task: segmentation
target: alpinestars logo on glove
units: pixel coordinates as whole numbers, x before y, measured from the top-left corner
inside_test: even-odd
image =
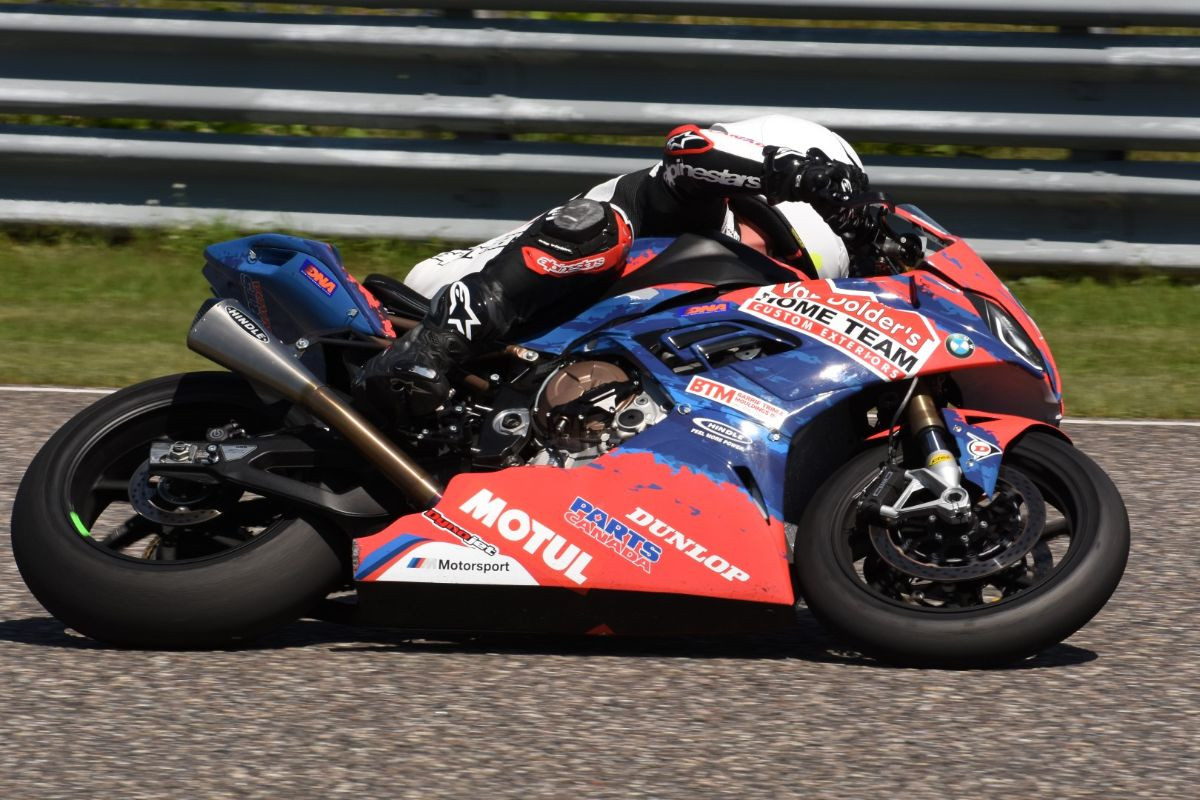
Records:
[[[480,321],[471,306],[471,299],[469,289],[459,280],[448,288],[450,305],[447,318],[447,323],[455,328],[468,340],[472,339],[472,329],[480,325]]]

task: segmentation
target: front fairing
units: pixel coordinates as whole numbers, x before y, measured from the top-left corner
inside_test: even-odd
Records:
[[[1048,384],[1061,403],[1062,382],[1061,377],[1049,346],[1038,326],[1017,298],[966,241],[943,231],[917,208],[903,205],[896,210],[898,214],[924,230],[928,234],[927,241],[933,246],[922,267],[960,290],[974,292],[997,303],[1016,320],[1025,333],[1035,344],[1045,365]]]
[[[530,347],[562,342],[578,357],[619,357],[639,365],[674,411],[667,419],[626,442],[617,453],[641,452],[676,470],[684,467],[752,494],[737,474],[742,467],[754,477],[767,518],[782,520],[785,465],[792,438],[819,415],[869,386],[925,374],[997,371],[1006,381],[1024,380],[1031,405],[1043,405],[1041,416],[1053,416],[1054,402],[1047,403],[1041,387],[1045,376],[995,338],[959,290],[932,274],[918,272],[892,277],[803,282],[739,289],[690,305],[684,289],[647,290],[610,299],[596,307],[598,324],[588,334],[578,319],[525,344]],[[714,366],[703,355],[708,330],[716,340],[742,331],[790,344],[781,352]],[[780,318],[761,310],[770,298],[814,312],[825,309],[813,319]],[[698,338],[686,353],[671,345],[681,331],[695,332]],[[956,355],[945,346],[954,335],[971,341],[971,353]],[[669,366],[661,355],[670,350],[687,368]],[[888,328],[885,335],[861,337],[869,326]],[[839,344],[832,338],[857,332],[860,338]],[[986,401],[972,397],[972,408],[989,409]]]
[[[916,375],[979,373],[980,378],[963,377],[963,383],[1008,381],[1022,397],[1017,410],[1053,422],[1059,411],[1060,398],[1050,372],[1031,363],[994,335],[961,290],[931,272],[920,270],[903,275],[864,279],[809,281],[734,290],[697,304],[687,305],[687,292],[680,289],[643,290],[633,296],[618,296],[595,308],[604,315],[589,333],[576,321],[524,343],[531,348],[554,352],[556,344],[580,353],[623,351],[652,372],[676,403],[690,401],[686,388],[697,373],[754,395],[785,410],[807,398],[858,390],[873,384],[905,380]],[[788,337],[795,345],[783,352],[712,369],[698,352],[692,360],[695,367],[681,373],[667,367],[660,356],[674,333],[687,328],[734,329]],[[1004,396],[972,398],[972,406],[1011,413]],[[642,315],[629,318],[639,304],[647,310]],[[778,427],[787,434],[792,426],[785,421]]]
[[[966,376],[961,380],[973,407],[1028,416],[1056,424],[1061,417],[1061,381],[1045,339],[1018,301],[965,242],[948,234],[911,207],[897,212],[926,232],[931,253],[920,269],[899,275],[862,279],[807,281],[743,289],[722,293],[694,284],[672,284],[608,298],[567,323],[522,343],[531,349],[559,354],[575,349],[594,349],[601,334],[619,343],[619,349],[640,350],[643,362],[661,367],[660,359],[644,347],[648,339],[685,327],[724,324],[742,325],[793,337],[799,346],[784,354],[739,363],[728,368],[751,383],[744,390],[768,393],[777,400],[789,401],[904,379],[917,374],[957,373]],[[1018,323],[1041,356],[1032,361],[999,338],[971,300],[995,303]],[[788,317],[763,307],[784,300],[824,307],[834,325]],[[643,257],[649,261],[670,240],[651,240]]]
[[[605,299],[558,326],[523,339],[519,343],[525,348],[545,353],[562,354],[567,352],[577,343],[583,342],[599,332],[619,322],[650,313],[657,307],[676,303],[681,296],[705,287],[700,286],[676,284],[643,289]]]

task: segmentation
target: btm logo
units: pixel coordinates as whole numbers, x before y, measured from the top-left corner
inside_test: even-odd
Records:
[[[584,498],[577,497],[564,517],[569,524],[596,540],[646,572],[650,574],[653,564],[658,562],[662,554],[661,546],[648,540],[644,535],[635,531],[602,509],[595,506]]]

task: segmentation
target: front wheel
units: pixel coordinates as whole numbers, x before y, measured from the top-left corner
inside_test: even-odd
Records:
[[[976,500],[977,519],[994,524],[986,540],[978,541],[977,531],[950,530],[937,521],[886,532],[859,519],[857,497],[876,475],[886,455],[886,446],[865,451],[831,476],[803,515],[795,553],[796,578],[811,612],[832,631],[845,636],[864,651],[890,661],[935,666],[985,666],[1025,658],[1067,638],[1100,611],[1120,581],[1129,551],[1129,526],[1126,511],[1114,484],[1094,462],[1059,438],[1032,431],[1006,452],[996,496]],[[980,550],[1013,546],[1022,542],[1023,556],[1005,559],[1007,568],[972,578],[972,568],[986,573]],[[996,528],[1008,523],[1009,535]]]
[[[117,644],[153,647],[189,647],[223,645],[259,634],[299,616],[346,579],[346,542],[283,504],[227,486],[154,477],[146,461],[152,442],[203,441],[214,427],[229,430],[231,436],[268,434],[280,428],[287,408],[265,406],[242,378],[228,373],[192,373],[153,380],[108,396],[80,413],[51,438],[34,459],[22,481],[14,504],[12,530],[13,555],[28,587],[45,608],[64,623],[89,637]]]

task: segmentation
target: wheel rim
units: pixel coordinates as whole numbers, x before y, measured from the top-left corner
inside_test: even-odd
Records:
[[[961,529],[953,529],[940,519],[886,534],[888,544],[913,560],[908,564],[881,551],[881,532],[859,522],[854,501],[875,475],[866,475],[840,511],[841,522],[834,549],[838,564],[858,588],[885,603],[918,612],[949,614],[997,608],[1031,597],[1071,564],[1079,554],[1084,526],[1083,509],[1068,481],[1044,466],[1012,458],[1003,465],[995,494],[985,500],[977,490],[972,497],[975,510],[999,497],[1016,504],[1014,512],[1019,520],[1036,526],[1024,537],[1012,537],[1023,552],[1015,553],[1004,567],[981,577],[969,577],[961,570],[956,580],[938,580],[938,570],[919,568],[924,559],[935,567],[965,565],[971,552]],[[969,545],[986,547],[990,542],[972,530]],[[1003,548],[1005,536],[993,532],[992,546]],[[963,545],[958,549],[949,545],[937,551],[933,545],[955,540]],[[985,548],[975,552],[976,557],[989,555]]]
[[[208,428],[234,422],[254,433],[268,433],[270,424],[261,410],[224,400],[177,401],[173,398],[146,405],[108,422],[88,439],[72,460],[64,486],[64,500],[70,520],[81,537],[102,554],[154,568],[224,558],[245,547],[256,546],[285,528],[290,521],[278,503],[225,486],[205,490],[192,482],[149,478],[146,459],[151,441],[203,441]],[[139,509],[159,508],[153,519],[138,513]]]

